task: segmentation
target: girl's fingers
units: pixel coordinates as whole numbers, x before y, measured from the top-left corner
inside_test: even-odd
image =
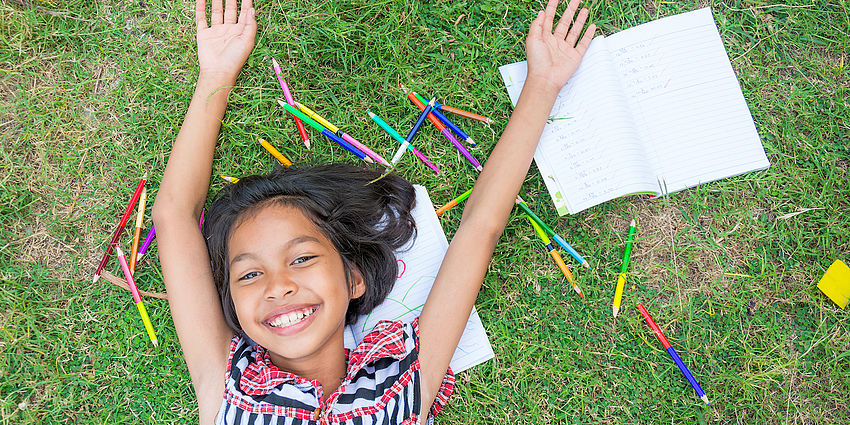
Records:
[[[588,9],[583,8],[579,13],[566,38],[566,42],[569,47],[575,47],[579,36],[583,28],[589,13]]]
[[[197,29],[199,30],[207,28],[207,24],[205,10],[206,5],[205,4],[205,0],[196,0],[195,9],[195,17],[197,25]]]
[[[545,15],[543,23],[543,30],[542,28],[544,34],[552,34],[552,30],[555,13],[557,8],[558,0],[549,0],[549,1],[545,9]]]
[[[571,4],[564,12],[559,21],[555,29],[554,35],[556,39],[561,40],[565,39],[569,26],[569,25],[573,18],[576,9],[571,8]]]
[[[249,40],[253,46],[257,29],[257,23],[255,19],[255,9],[252,8],[243,14],[248,18],[244,22],[245,27],[244,28],[243,33],[247,32],[249,35]],[[242,23],[242,21],[239,22]]]
[[[242,0],[240,14],[240,23],[243,18],[243,17],[247,17],[249,12],[250,12],[253,7],[252,2],[252,0]]]
[[[210,25],[217,25],[223,23],[223,15],[222,0],[212,0],[211,12]]]
[[[537,16],[531,23],[529,29],[529,39],[533,38],[538,39],[542,36],[542,24],[544,16],[544,11],[539,11]]]
[[[595,33],[596,27],[594,24],[590,24],[585,31],[584,35],[581,39],[576,47],[582,55],[584,54],[592,40]]]
[[[236,7],[236,0],[226,0],[225,4],[224,13],[223,23],[233,24],[236,23],[237,18]]]

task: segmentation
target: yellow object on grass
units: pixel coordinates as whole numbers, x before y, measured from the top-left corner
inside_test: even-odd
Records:
[[[836,260],[828,269],[823,277],[819,282],[817,286],[822,292],[840,307],[844,309],[850,300],[850,268],[840,260]]]

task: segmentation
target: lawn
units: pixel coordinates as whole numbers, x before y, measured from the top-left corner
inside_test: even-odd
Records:
[[[534,166],[521,192],[532,208],[590,260],[593,271],[572,267],[586,296],[576,298],[519,210],[507,225],[476,304],[497,357],[459,375],[456,391],[437,423],[850,423],[850,312],[837,307],[816,289],[817,282],[834,259],[850,260],[850,4],[846,1],[588,1],[593,20],[606,35],[661,17],[710,5],[772,167],[653,200],[636,196],[618,199],[560,219]],[[139,177],[149,171],[149,193],[153,199],[197,77],[192,8],[186,1],[1,0],[0,9],[0,423],[196,423],[194,395],[165,299],[144,299],[162,344],[151,346],[128,293],[103,279],[92,285],[91,276]],[[279,60],[296,98],[314,107],[387,158],[398,145],[367,118],[368,108],[404,132],[419,114],[404,97],[405,87],[495,119],[489,126],[459,117],[456,121],[479,143],[471,152],[484,162],[508,120],[512,108],[496,67],[524,59],[524,35],[541,2],[524,0],[496,1],[339,0],[333,1],[255,0],[260,28],[255,49],[242,72],[223,123],[213,174],[240,176],[271,171],[276,161],[256,144],[263,136],[300,166],[357,159],[313,133],[314,149],[306,151],[291,121],[276,104],[281,94],[269,65],[271,56]],[[407,154],[396,170],[408,180],[427,186],[434,204],[444,204],[473,185],[476,173],[427,122],[416,143],[444,172],[438,176]],[[644,303],[713,402],[709,409],[695,395],[635,308]],[[613,320],[611,302],[630,218],[639,221],[622,312]],[[157,256],[151,254],[140,265],[136,276],[142,290],[164,292]],[[440,216],[449,239],[456,229],[462,206]],[[129,249],[132,230],[128,227],[120,242]],[[214,178],[211,194],[228,183]],[[113,260],[106,270],[121,273]]]

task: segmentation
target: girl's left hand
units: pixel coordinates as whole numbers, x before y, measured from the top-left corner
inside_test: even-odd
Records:
[[[237,18],[236,0],[226,0],[222,9],[222,0],[212,0],[210,25],[207,24],[206,13],[206,0],[196,0],[195,15],[197,26],[198,57],[200,68],[199,79],[204,78],[222,85],[233,85],[247,58],[253,48],[257,27],[252,0],[242,0],[241,9]]]

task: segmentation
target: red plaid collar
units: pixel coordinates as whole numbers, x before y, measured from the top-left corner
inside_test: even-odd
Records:
[[[347,365],[346,383],[355,377],[358,371],[369,364],[384,358],[403,359],[409,352],[404,343],[405,339],[402,321],[380,321],[354,350],[346,350]],[[307,385],[311,388],[318,388],[320,384],[317,380],[310,380],[292,373],[282,370],[272,363],[269,350],[255,343],[247,356],[248,364],[244,370],[239,382],[239,386],[245,394],[255,396],[270,394],[273,389],[285,384],[291,384],[297,386]],[[414,320],[413,327],[417,324],[418,318]]]

